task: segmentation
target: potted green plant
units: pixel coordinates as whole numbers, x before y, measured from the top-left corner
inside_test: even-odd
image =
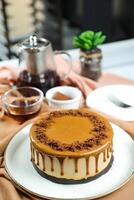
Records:
[[[80,35],[74,37],[73,40],[73,46],[80,49],[80,57],[81,69],[81,73],[82,75],[92,79],[94,80],[98,80],[98,79],[101,75],[101,68],[102,52],[100,48],[98,48],[98,45],[102,44],[105,41],[106,37],[100,30],[100,32],[96,32],[92,31],[88,30],[90,31],[85,31],[81,33],[80,34]]]

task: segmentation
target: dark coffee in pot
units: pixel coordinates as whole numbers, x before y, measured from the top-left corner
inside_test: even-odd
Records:
[[[17,85],[18,87],[25,86],[31,86],[36,87],[42,90],[44,94],[45,94],[47,90],[55,86],[61,85],[60,84],[60,79],[56,72],[57,71],[51,70],[47,69],[49,70],[44,71],[46,72],[42,74],[32,74],[26,70],[24,70],[21,72],[17,81]]]

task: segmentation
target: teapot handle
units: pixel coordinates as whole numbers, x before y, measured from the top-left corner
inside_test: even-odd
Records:
[[[55,56],[56,55],[59,54],[63,54],[67,55],[70,61],[70,66],[68,72],[62,77],[60,78],[62,79],[66,79],[71,71],[72,69],[72,59],[71,55],[67,52],[62,50],[56,50],[58,51],[54,51]]]

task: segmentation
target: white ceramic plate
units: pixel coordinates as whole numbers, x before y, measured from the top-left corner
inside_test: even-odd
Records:
[[[126,85],[108,85],[110,86],[105,86],[97,89],[91,92],[88,96],[86,100],[86,103],[88,107],[94,108],[106,114],[108,114],[122,120],[127,121],[134,121],[134,86]],[[117,97],[122,101],[133,106],[133,108],[122,108],[116,105],[109,100],[108,97],[111,94],[116,96]]]
[[[78,199],[92,199],[103,196],[112,192],[119,188],[129,180],[133,173],[134,169],[134,161],[133,157],[134,153],[134,142],[126,132],[120,128],[115,125],[112,125],[114,132],[114,161],[112,166],[110,170],[105,174],[99,178],[91,182],[82,184],[73,185],[69,185],[57,184],[45,179],[38,174],[34,168],[30,160],[30,151],[29,134],[29,130],[32,125],[28,125],[20,131],[13,138],[9,144],[6,151],[5,156],[5,163],[6,169],[12,179],[16,183],[21,187],[29,192],[34,194],[38,196],[50,199],[63,199],[61,200],[67,199],[71,200]]]

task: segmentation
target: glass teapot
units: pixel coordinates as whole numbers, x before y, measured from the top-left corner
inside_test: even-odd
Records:
[[[66,54],[69,58],[71,63],[67,73],[65,76],[70,72],[72,66],[71,57],[67,52],[63,51],[57,51],[53,52],[52,47],[50,41],[49,41],[44,38],[37,38],[37,36],[36,35],[32,35],[27,39],[17,45],[18,49],[19,59],[20,70],[21,69],[18,80],[17,81],[17,85],[18,87],[23,86],[31,86],[36,87],[42,90],[44,94],[45,94],[48,89],[56,86],[60,85],[60,78],[58,74],[57,75],[57,70],[56,65],[54,59],[54,54]]]

